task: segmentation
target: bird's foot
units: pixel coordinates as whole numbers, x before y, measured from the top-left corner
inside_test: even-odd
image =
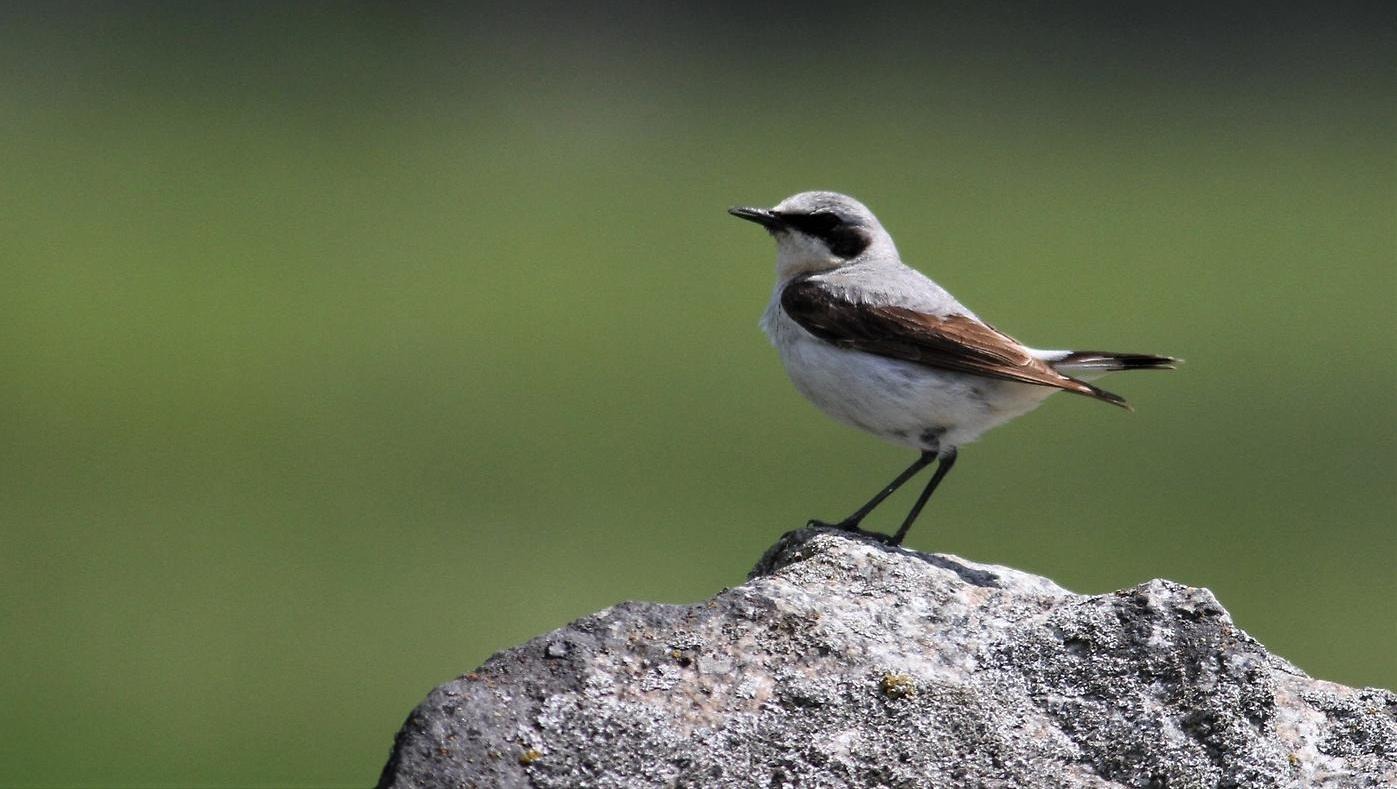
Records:
[[[825,528],[846,531],[870,538],[882,544],[895,547],[900,544],[900,540],[896,540],[894,535],[889,535],[876,532],[866,531],[860,528],[859,521],[853,521],[847,520],[836,523],[830,523],[818,520],[810,520],[807,524],[807,528]]]
[[[895,538],[895,535],[885,535],[881,532],[866,532],[861,529],[858,521],[841,521],[836,524],[829,524],[823,521],[806,521],[806,528],[815,529],[838,529],[842,532],[850,532],[876,540],[884,545],[896,547],[901,544],[902,540]]]
[[[826,528],[854,532],[861,532],[858,521],[843,520],[837,523],[830,523],[822,521],[816,519],[812,519],[806,523],[808,528]]]

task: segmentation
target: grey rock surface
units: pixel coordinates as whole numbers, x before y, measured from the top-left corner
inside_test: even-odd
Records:
[[[1240,631],[1209,591],[1157,580],[1111,594],[1083,596],[1017,570],[884,546],[861,536],[806,528],[786,535],[762,558],[746,583],[696,605],[620,604],[490,658],[480,669],[436,688],[402,726],[379,786],[416,787],[1397,787],[1397,697],[1382,689],[1355,689],[1311,678]]]

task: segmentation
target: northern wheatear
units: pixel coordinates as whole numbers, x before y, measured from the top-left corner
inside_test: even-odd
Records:
[[[1125,399],[1083,381],[1110,371],[1133,369],[1172,369],[1179,360],[1166,356],[1088,351],[1036,350],[986,324],[928,277],[902,263],[892,239],[869,209],[853,198],[833,192],[804,192],[787,198],[773,208],[731,208],[730,214],[765,226],[777,243],[776,287],[760,324],[778,351],[789,376],[799,392],[834,419],[921,452],[918,459],[861,508],[837,524],[825,524],[853,530],[878,504],[932,461],[939,459],[936,471],[895,534],[886,541],[898,545],[957,457],[957,449],[994,427],[1030,411],[1050,395],[1061,390],[1083,395],[1129,409]]]

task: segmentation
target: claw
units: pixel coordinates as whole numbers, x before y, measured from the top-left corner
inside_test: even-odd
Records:
[[[815,519],[807,521],[807,528],[821,528],[834,529],[849,532],[870,538],[882,544],[894,547],[900,545],[900,541],[895,536],[881,533],[862,530],[856,522],[842,521],[838,523],[829,523]]]
[[[857,522],[842,521],[838,523],[830,523],[813,519],[807,522],[807,527],[812,528],[825,528],[836,529],[844,531],[859,532],[860,530]]]

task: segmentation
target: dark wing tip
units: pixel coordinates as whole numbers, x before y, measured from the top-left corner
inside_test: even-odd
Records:
[[[1073,384],[1066,390],[1103,401],[1122,408],[1127,411],[1134,412],[1133,408],[1126,399],[1121,396],[1075,378],[1065,377]]]

